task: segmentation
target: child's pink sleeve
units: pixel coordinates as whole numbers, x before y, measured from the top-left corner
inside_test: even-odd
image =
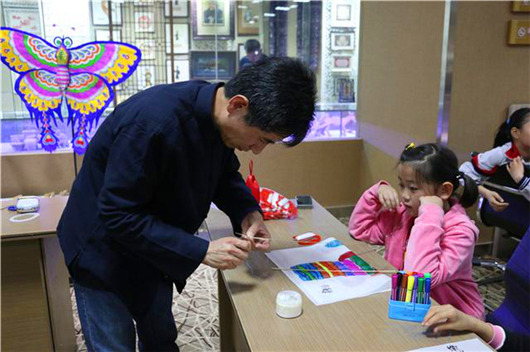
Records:
[[[454,274],[459,271],[464,263],[470,263],[469,259],[473,252],[476,239],[476,229],[474,229],[466,223],[456,223],[448,228],[446,233],[443,228],[444,214],[443,209],[434,204],[425,204],[420,206],[419,213],[412,228],[407,248],[404,266],[404,270],[420,272],[429,272],[432,276],[432,287],[445,282],[449,281]]]
[[[352,237],[356,239],[368,242],[374,244],[385,244],[385,235],[389,234],[392,224],[387,221],[381,221],[380,217],[380,213],[382,206],[378,198],[378,189],[381,184],[389,184],[385,181],[381,181],[363,193],[356,205],[349,221],[349,231]]]

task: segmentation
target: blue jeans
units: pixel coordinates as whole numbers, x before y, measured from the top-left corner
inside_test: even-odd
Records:
[[[166,279],[151,280],[146,286],[139,289],[132,296],[124,297],[119,293],[92,279],[90,275],[76,275],[74,282],[78,311],[88,351],[107,352],[135,351],[136,331],[138,334],[140,351],[180,351],[176,344],[177,332],[171,308],[173,292],[173,283]],[[143,306],[140,310],[134,308],[138,306]],[[132,321],[136,321],[136,328]]]

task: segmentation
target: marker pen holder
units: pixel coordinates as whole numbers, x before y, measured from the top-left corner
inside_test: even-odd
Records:
[[[422,322],[427,312],[431,306],[430,299],[428,304],[397,301],[390,299],[389,302],[389,318],[393,319],[409,321],[416,322]]]

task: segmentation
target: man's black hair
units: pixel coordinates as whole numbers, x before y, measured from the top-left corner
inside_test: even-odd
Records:
[[[247,40],[244,46],[245,50],[247,53],[254,52],[260,49],[261,47],[260,43],[258,40],[254,39],[250,39],[248,40]]]
[[[303,140],[308,132],[314,119],[316,96],[316,82],[315,75],[304,63],[297,59],[285,57],[272,57],[259,62],[242,70],[224,86],[225,90],[225,96],[229,99],[236,95],[244,95],[249,101],[249,112],[245,118],[247,124],[266,132],[275,134],[288,139],[284,142],[289,146],[295,146]]]

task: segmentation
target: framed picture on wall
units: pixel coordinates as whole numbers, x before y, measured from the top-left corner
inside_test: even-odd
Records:
[[[338,1],[331,1],[331,27],[353,27],[357,26],[356,15],[358,14],[354,11],[358,11],[358,6],[354,2]]]
[[[93,25],[109,25],[109,19],[108,0],[92,0],[91,3]],[[112,2],[112,19],[113,25],[121,25],[122,23],[121,4],[116,2]]]
[[[155,84],[155,67],[154,65],[150,65],[148,66],[139,66],[138,65],[136,74],[137,78],[138,89],[143,90],[152,86]]]
[[[176,59],[172,62],[174,62],[174,78],[172,78],[172,72],[171,61],[168,60],[166,64],[167,69],[167,73],[168,83],[187,81],[190,79],[190,63],[188,59]]]
[[[517,1],[512,1],[512,5],[511,8],[512,12],[530,12],[530,0],[515,0]]]
[[[191,1],[193,35],[193,39],[206,39],[211,40],[216,38],[219,39],[234,39],[234,2],[230,0],[220,0],[216,1],[202,0],[197,0],[192,2]]]
[[[354,81],[353,79],[345,78],[339,78],[338,81],[339,88],[338,95],[338,102],[341,103],[355,103]]]
[[[42,35],[42,32],[40,18],[40,12],[38,8],[18,8],[4,7],[5,23],[7,27],[13,28],[31,33],[37,35]]]
[[[236,52],[218,52],[216,57],[216,52],[210,51],[207,52],[191,51],[191,79],[218,80],[228,80],[234,76],[236,71]]]
[[[95,40],[98,41],[110,41],[110,31],[107,29],[95,29]],[[113,30],[113,36],[112,41],[121,41],[121,31],[119,30]]]
[[[136,6],[145,6],[154,5],[155,1],[156,0],[134,0],[133,4]]]
[[[189,13],[188,11],[189,5],[189,0],[165,0],[164,3],[164,15],[167,17],[188,17]],[[170,2],[172,5],[172,16],[170,13]]]
[[[261,2],[245,1],[237,1],[237,20],[238,36],[251,36],[259,34],[260,23],[262,14],[262,8],[263,4]]]
[[[180,54],[187,54],[189,51],[189,28],[188,24],[173,24],[173,53]],[[166,52],[171,54],[171,43],[170,39],[171,35],[170,28],[170,24],[166,24],[165,28],[166,34]]]
[[[331,49],[334,50],[354,50],[355,42],[355,33],[351,32],[352,33],[331,33]]]
[[[343,55],[337,54],[332,56],[332,71],[337,72],[349,72],[352,70],[353,64],[353,59],[351,55]]]
[[[135,32],[154,32],[155,30],[155,20],[154,13],[152,12],[139,12],[135,13]]]

